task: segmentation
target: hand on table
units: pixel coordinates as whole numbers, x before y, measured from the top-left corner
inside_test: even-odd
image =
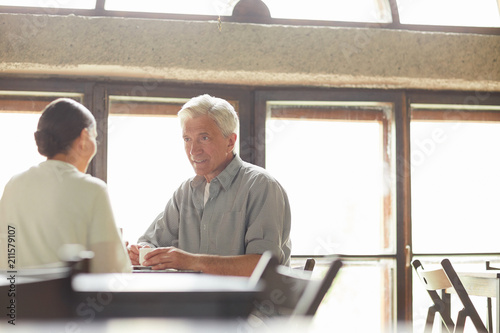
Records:
[[[185,269],[198,270],[197,266],[198,262],[198,255],[192,254],[174,247],[161,247],[163,248],[158,248],[148,253],[144,257],[146,261],[144,263],[145,266],[152,266],[152,270],[173,269]]]
[[[142,248],[148,248],[151,246],[145,245],[132,245],[128,247],[127,248],[128,254],[130,258],[132,265],[140,265],[139,260],[139,249]]]

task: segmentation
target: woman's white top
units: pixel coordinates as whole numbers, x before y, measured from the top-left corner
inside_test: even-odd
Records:
[[[94,258],[90,262],[90,271],[95,273],[100,272],[131,272],[131,263],[115,222],[110,203],[106,185],[102,180],[81,172],[74,166],[68,163],[54,160],[47,160],[12,178],[6,186],[0,204],[0,270],[32,268],[62,264],[57,251],[65,244],[79,244],[94,252]]]

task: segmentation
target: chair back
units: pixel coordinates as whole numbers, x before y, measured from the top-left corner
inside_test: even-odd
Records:
[[[15,274],[15,289],[16,319],[20,320],[49,320],[75,317],[75,294],[72,287],[72,279],[75,274],[80,273],[88,273],[89,261],[93,256],[93,252],[85,250],[83,246],[75,244],[62,245],[58,253],[62,263],[51,264],[35,268],[23,269],[18,269]],[[7,295],[10,288],[10,284],[2,284],[0,281],[0,295]],[[0,297],[0,307],[5,308],[11,305],[3,302],[10,302],[9,297]],[[8,272],[0,272],[1,282],[9,281],[1,276],[5,273],[7,278],[12,275]]]
[[[298,266],[293,266],[293,269],[297,270],[301,270],[309,272],[312,272],[314,269],[315,263],[315,259],[311,258],[307,258],[303,266],[302,265]]]
[[[341,266],[341,261],[335,261],[335,265],[332,265],[323,279],[319,280],[311,280],[311,275],[309,271],[296,270],[280,265],[278,259],[269,252],[265,252],[262,256],[253,273],[250,279],[251,283],[255,283],[260,282],[264,284],[264,291],[255,303],[255,308],[254,315],[260,317],[293,316],[314,315],[321,302],[332,283],[334,278]]]
[[[306,261],[304,268],[305,271],[313,271],[313,270],[315,266],[315,259],[311,258],[308,258]]]
[[[450,261],[447,259],[443,259],[441,264],[463,306],[463,309],[459,311],[456,325],[455,332],[462,332],[467,318],[470,318],[475,327],[478,332],[483,333],[487,333],[488,331],[485,325],[481,319],[466,290],[463,284]]]
[[[488,332],[469,296],[463,284],[450,261],[444,258],[441,262],[441,268],[433,270],[425,271],[419,260],[415,260],[412,264],[416,272],[431,298],[434,304],[429,307],[425,330],[427,332],[431,332],[435,313],[439,312],[444,326],[448,331],[457,333],[463,332],[466,319],[470,318],[477,331],[481,333],[486,333]],[[463,307],[459,312],[455,323],[452,319],[450,313],[450,295],[445,292],[446,288],[455,293],[456,293]],[[436,292],[442,290],[442,297]]]
[[[450,310],[450,295],[445,293],[444,290],[452,287],[452,285],[443,269],[441,268],[434,270],[425,270],[423,266],[419,260],[414,260],[412,264],[422,284],[427,291],[432,300],[433,304],[429,307],[424,332],[432,332],[432,327],[434,323],[435,313],[437,312],[440,314],[443,325],[448,332],[453,332],[454,330],[455,324],[451,317]],[[441,291],[441,297],[438,292],[438,291]]]
[[[47,320],[54,319],[69,318],[74,316],[73,295],[71,284],[72,270],[68,267],[48,267],[35,269],[17,270],[15,276],[15,291],[16,319],[19,323],[24,320]],[[0,295],[7,295],[11,285],[0,285]],[[9,301],[9,297],[0,297],[0,306],[4,309],[11,304],[3,304]],[[11,275],[7,272],[7,278]]]
[[[324,277],[320,280],[311,280],[307,286],[293,313],[294,316],[313,316],[316,312],[324,297],[332,285],[334,280],[343,265],[341,259],[335,259],[330,265]]]

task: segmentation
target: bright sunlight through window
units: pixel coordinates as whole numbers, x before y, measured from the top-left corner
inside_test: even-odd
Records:
[[[0,0],[0,5],[12,6],[35,7],[50,8],[54,8],[85,9],[94,9],[96,5],[96,0]]]
[[[401,23],[408,24],[434,25],[453,26],[499,27],[500,27],[500,20],[499,3],[495,0],[417,0],[397,0]]]

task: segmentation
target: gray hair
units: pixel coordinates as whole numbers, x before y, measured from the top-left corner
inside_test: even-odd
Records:
[[[228,137],[233,133],[237,133],[239,125],[238,116],[233,107],[230,103],[223,99],[214,97],[207,94],[205,94],[193,98],[183,105],[178,114],[182,127],[187,119],[203,116],[209,116],[216,124],[221,131],[224,137]]]

